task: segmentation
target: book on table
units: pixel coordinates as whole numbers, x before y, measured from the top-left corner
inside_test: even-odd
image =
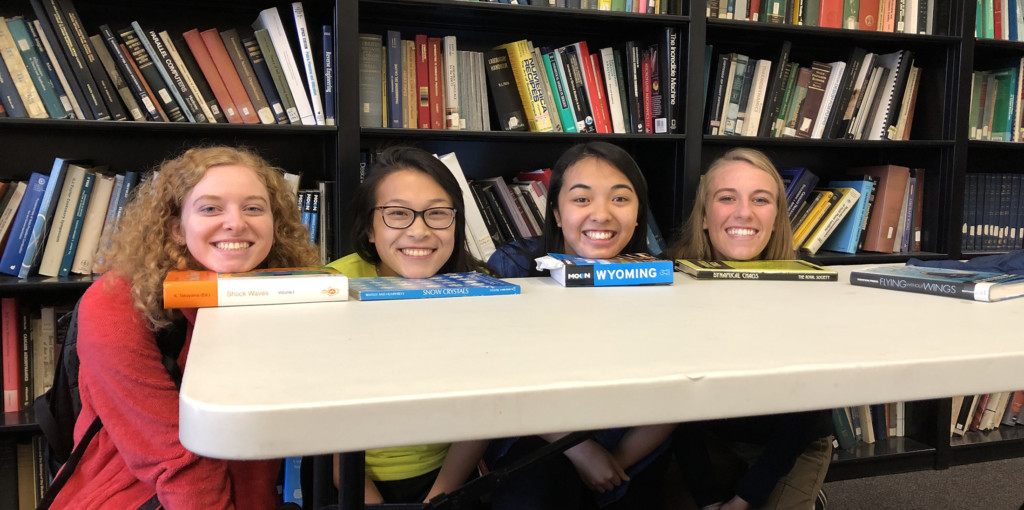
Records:
[[[850,275],[850,283],[854,285],[952,297],[985,302],[999,301],[1024,295],[1024,274],[1016,274],[918,266],[881,266],[852,271]]]
[[[370,277],[350,278],[349,283],[349,293],[352,298],[364,301],[456,297],[520,294],[520,286],[479,272],[442,273],[428,278],[405,278],[397,276]]]
[[[831,270],[803,260],[771,260],[749,261],[709,261],[678,259],[674,262],[677,270],[698,279],[768,280],[817,281],[838,281],[838,273]]]
[[[660,284],[671,284],[673,280],[673,272],[672,261],[659,259],[646,253],[626,254],[607,259],[594,259],[565,254],[550,253],[536,259],[538,270],[548,270],[551,277],[565,287],[595,286],[618,286]]]
[[[324,267],[298,267],[294,268],[276,268],[234,273],[221,273],[203,270],[169,271],[163,282],[164,308],[187,308],[336,301],[346,301],[348,297],[348,278],[336,270]]]

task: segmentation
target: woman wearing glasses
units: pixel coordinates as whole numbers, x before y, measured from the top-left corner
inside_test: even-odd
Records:
[[[351,277],[398,276],[409,278],[424,278],[440,273],[475,271],[487,272],[487,267],[471,255],[466,246],[464,205],[460,187],[445,165],[427,151],[411,147],[397,146],[382,151],[364,183],[357,189],[353,202],[352,244],[357,251],[328,265]],[[410,503],[427,501],[440,493],[448,493],[463,484],[471,474],[486,447],[487,441],[461,442],[366,450],[365,503]]]

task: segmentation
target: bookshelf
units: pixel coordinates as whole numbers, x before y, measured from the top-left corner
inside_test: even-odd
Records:
[[[346,253],[347,206],[358,183],[361,153],[391,144],[411,143],[437,153],[456,152],[468,178],[511,177],[520,171],[550,166],[567,147],[586,140],[605,140],[622,146],[634,155],[650,182],[653,213],[666,237],[670,237],[690,212],[701,170],[718,155],[737,145],[763,149],[779,166],[807,166],[820,170],[823,180],[841,177],[846,167],[888,163],[928,168],[930,180],[925,192],[922,252],[909,254],[859,253],[851,256],[820,251],[814,261],[826,264],[863,264],[903,262],[910,258],[967,258],[981,253],[962,250],[960,233],[966,177],[1021,158],[1024,144],[967,140],[971,70],[1024,57],[1024,43],[974,39],[974,3],[963,0],[934,0],[938,15],[934,35],[911,35],[782,25],[707,18],[702,0],[683,2],[681,14],[633,14],[453,0],[303,0],[310,26],[335,24],[337,126],[284,126],[18,119],[0,117],[0,137],[9,148],[0,178],[16,180],[49,168],[55,156],[91,159],[116,171],[147,169],[188,146],[203,143],[245,144],[255,148],[272,163],[302,175],[304,185],[320,180],[334,180],[334,254]],[[559,46],[586,39],[591,51],[629,40],[653,42],[666,26],[679,30],[681,50],[679,133],[671,134],[588,134],[359,128],[358,34],[398,30],[403,34],[456,35],[460,48],[480,50],[525,38],[542,45]],[[911,49],[925,73],[910,141],[823,140],[705,135],[705,44],[712,44],[716,51],[738,51],[768,59],[783,40],[793,43],[791,59],[803,63],[845,59],[851,45],[877,52]],[[1024,433],[970,435],[951,443],[944,422],[951,408],[948,398],[915,402],[909,411],[908,437],[838,455],[829,476],[837,479],[916,469],[926,469],[1024,454]],[[289,2],[229,0],[182,0],[171,10],[125,0],[77,0],[75,4],[89,31],[107,22],[113,29],[137,20],[174,33],[196,28],[247,27],[263,8],[274,6],[286,14]],[[0,277],[0,295],[37,299],[52,295],[75,298],[90,284],[91,278],[53,279]],[[36,430],[31,414],[5,415],[0,428],[0,441]],[[3,7],[0,15],[34,17],[27,0]],[[999,171],[1021,173],[1020,169],[1001,165]]]

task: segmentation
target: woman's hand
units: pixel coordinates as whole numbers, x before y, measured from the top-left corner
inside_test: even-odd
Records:
[[[613,489],[629,479],[624,470],[615,459],[612,454],[593,440],[587,440],[564,452],[573,464],[582,480],[591,490],[602,493]]]

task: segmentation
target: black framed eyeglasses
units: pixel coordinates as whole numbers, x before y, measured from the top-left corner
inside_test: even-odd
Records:
[[[434,207],[419,211],[403,206],[378,206],[374,208],[381,211],[382,218],[386,226],[396,229],[407,229],[414,223],[417,216],[421,217],[426,225],[431,229],[440,230],[446,229],[453,225],[456,217],[456,209],[451,207]]]

